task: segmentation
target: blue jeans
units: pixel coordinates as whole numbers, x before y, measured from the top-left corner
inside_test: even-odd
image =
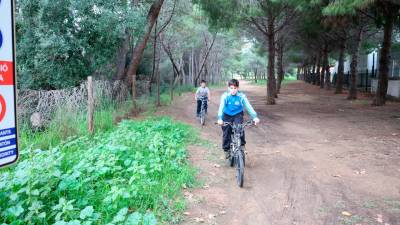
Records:
[[[199,99],[201,98],[198,98],[197,103],[197,115],[200,115],[202,100]],[[204,99],[205,103],[204,101],[205,106],[204,104],[205,113],[207,113],[207,106],[208,108],[207,99],[209,98],[205,97]]]
[[[224,150],[225,151],[229,151],[231,142],[231,136],[233,132],[232,131],[232,127],[228,125],[229,126],[222,126],[223,136],[222,147]],[[222,119],[225,122],[232,122],[238,124],[243,123],[243,112],[238,113],[238,114],[231,116],[224,113]],[[243,133],[241,137],[241,144],[243,147],[246,143],[245,138],[245,134],[243,130]]]

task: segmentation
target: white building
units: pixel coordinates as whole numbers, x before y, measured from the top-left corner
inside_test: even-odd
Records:
[[[370,90],[371,92],[375,92],[377,88],[377,78],[379,75],[379,54],[377,50],[366,55],[360,55],[359,57],[357,69],[358,73],[357,78],[357,87],[363,90]],[[387,94],[390,96],[400,98],[400,51],[396,51],[392,50],[389,69],[389,81]],[[349,76],[350,72],[350,57],[347,57],[344,64],[345,80],[345,86],[349,84],[350,80]],[[332,74],[335,76],[338,70],[338,62],[336,62],[335,67]]]

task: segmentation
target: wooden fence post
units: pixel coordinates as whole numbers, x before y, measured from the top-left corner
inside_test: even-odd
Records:
[[[93,89],[93,85],[92,76],[88,76],[88,87],[87,85],[88,91],[88,129],[90,134],[92,134],[94,130],[93,118],[94,114],[94,106]]]

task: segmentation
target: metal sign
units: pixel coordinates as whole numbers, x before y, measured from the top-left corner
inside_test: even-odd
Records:
[[[16,84],[15,61],[15,52],[14,15],[14,0],[0,0],[0,167],[12,164],[17,161],[18,157],[17,129],[16,116]]]

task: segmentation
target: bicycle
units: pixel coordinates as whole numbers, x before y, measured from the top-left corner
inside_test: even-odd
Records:
[[[230,155],[228,159],[229,164],[232,168],[236,163],[236,168],[237,172],[236,173],[237,183],[239,187],[243,187],[244,179],[245,156],[245,154],[244,150],[242,145],[241,147],[241,137],[243,134],[245,127],[248,127],[253,125],[253,121],[251,120],[247,120],[249,121],[239,124],[238,124],[230,122],[224,122],[222,126],[231,126],[232,128],[233,133],[231,137],[231,143],[229,153],[230,151]]]
[[[198,99],[202,102],[201,104],[201,108],[199,117],[200,121],[200,123],[203,127],[205,125],[206,115],[206,104],[208,100],[208,98],[206,97],[201,97]]]

